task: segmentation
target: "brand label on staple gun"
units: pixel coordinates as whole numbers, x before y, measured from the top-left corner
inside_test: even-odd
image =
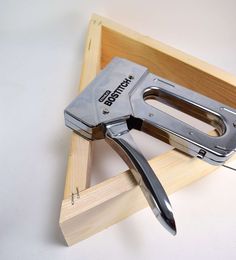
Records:
[[[110,90],[106,90],[103,94],[99,99],[99,102],[103,102],[111,92]]]
[[[103,102],[104,100],[104,104],[108,106],[111,106],[122,93],[125,89],[127,87],[128,87],[134,77],[130,75],[122,81],[118,87],[112,92],[110,90],[106,90],[103,94],[99,99],[99,102]]]

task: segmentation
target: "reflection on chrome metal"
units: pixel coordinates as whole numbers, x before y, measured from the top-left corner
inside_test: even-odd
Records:
[[[83,137],[89,140],[105,139],[120,155],[130,167],[147,200],[155,215],[160,221],[172,234],[176,234],[176,229],[171,206],[165,191],[146,160],[137,147],[129,134],[129,130],[136,129],[145,132],[170,144],[176,148],[190,155],[195,156],[214,165],[223,165],[228,168],[224,163],[231,157],[236,150],[236,110],[223,104],[148,72],[147,68],[127,60],[119,58],[114,58],[87,87],[65,110],[65,122],[67,126]],[[149,99],[154,99],[186,113],[211,125],[216,129],[218,136],[211,136],[174,117],[167,113],[150,105],[145,101]]]
[[[109,124],[105,127],[107,128],[106,135],[106,141],[118,152],[128,165],[141,189],[149,204],[153,212],[156,217],[160,222],[171,234],[176,235],[176,230],[175,221],[173,215],[172,208],[167,195],[160,182],[153,171],[149,164],[141,152],[138,148],[129,132],[129,130],[126,121],[122,121],[114,124]]]

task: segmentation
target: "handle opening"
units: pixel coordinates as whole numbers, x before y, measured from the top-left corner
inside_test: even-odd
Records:
[[[144,101],[155,108],[160,110],[188,124],[193,123],[194,125],[193,127],[201,131],[199,126],[201,122],[209,125],[213,127],[215,131],[209,132],[206,134],[213,136],[220,136],[224,134],[226,130],[225,124],[224,123],[220,116],[214,113],[208,109],[199,105],[189,101],[173,95],[170,93],[156,87],[150,87],[145,90],[143,95]]]

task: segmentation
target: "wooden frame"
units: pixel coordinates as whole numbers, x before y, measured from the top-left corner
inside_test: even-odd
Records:
[[[94,78],[98,71],[102,68],[115,56],[123,57],[146,66],[152,72],[233,107],[236,107],[236,77],[229,74],[206,63],[159,42],[141,35],[100,16],[93,15],[90,22],[85,49],[84,63],[81,76],[80,91]],[[92,235],[127,217],[141,209],[147,206],[146,202],[139,187],[138,187],[129,170],[92,187],[88,188],[89,176],[89,169],[91,150],[91,143],[72,133],[71,151],[69,155],[64,196],[61,207],[60,226],[67,244],[71,245]],[[204,176],[214,171],[215,167],[197,159],[192,158],[176,150],[172,150],[149,161],[152,167],[157,174],[164,187],[169,194],[174,192]]]

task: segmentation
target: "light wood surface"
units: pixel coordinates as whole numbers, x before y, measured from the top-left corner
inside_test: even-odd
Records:
[[[91,75],[89,70],[84,69],[82,73],[82,86],[89,82],[99,69],[99,66],[103,67],[115,56],[124,57],[148,67],[152,72],[190,88],[233,107],[236,107],[236,77],[225,72],[193,57],[152,39],[141,35],[100,16],[93,15],[90,24],[85,53],[85,63],[84,68],[91,68],[86,64],[91,64],[95,58],[94,71]],[[67,179],[65,190],[65,198],[62,204],[60,220],[61,229],[68,245],[71,245],[96,233],[125,218],[141,209],[147,205],[145,200],[140,190],[129,171],[120,174],[99,184],[80,192],[80,198],[74,197],[74,205],[71,204],[70,194],[72,191],[70,188],[71,182],[79,182],[81,177],[73,174],[73,179],[70,171],[79,172],[74,168],[67,173]],[[172,193],[208,174],[214,171],[216,167],[208,164],[195,158],[192,158],[176,150],[172,150],[153,159],[149,162],[157,174],[168,194]],[[73,161],[68,166],[77,164],[76,167],[81,168],[81,175],[84,181],[87,176],[87,163],[90,152],[88,146],[81,144],[86,149],[79,151],[83,154],[77,154],[78,162],[75,163],[75,158],[70,156],[69,160]],[[88,50],[92,47],[90,39],[96,39],[97,43],[93,55]],[[79,163],[82,159],[85,161],[85,168]],[[75,150],[81,146],[74,146]],[[97,61],[101,58],[101,64]],[[231,162],[235,160],[234,157]]]
[[[72,198],[73,194],[76,198],[78,195],[77,193],[83,190],[88,187],[89,183],[89,172],[91,160],[91,152],[92,146],[91,142],[86,140],[74,133],[72,133],[71,145],[70,152],[68,158],[68,164],[66,178],[66,182],[64,192],[64,198]],[[83,90],[87,85],[96,75],[100,71],[101,49],[101,25],[100,20],[95,19],[91,19],[88,31],[86,45],[85,44],[84,61],[81,76],[79,92]]]
[[[139,187],[136,183],[130,171],[127,171],[116,176],[86,190],[82,192],[80,198],[75,200],[75,203],[72,207],[70,199],[64,200],[62,204],[62,208],[60,222],[61,227],[68,245],[72,245],[77,242],[86,238],[108,227],[113,224],[118,222],[148,205]],[[150,165],[156,173],[168,194],[170,194],[180,189],[188,184],[197,180],[205,176],[215,170],[215,167],[197,159],[194,159],[188,156],[173,150],[149,161]]]
[[[101,64],[103,68],[114,56],[126,58],[130,60],[148,67],[150,71],[160,76],[214,99],[230,106],[236,108],[236,89],[232,90],[232,86],[236,86],[236,77],[218,68],[169,46],[158,41],[142,35],[115,23],[107,19],[103,18],[102,37],[102,47]]]

